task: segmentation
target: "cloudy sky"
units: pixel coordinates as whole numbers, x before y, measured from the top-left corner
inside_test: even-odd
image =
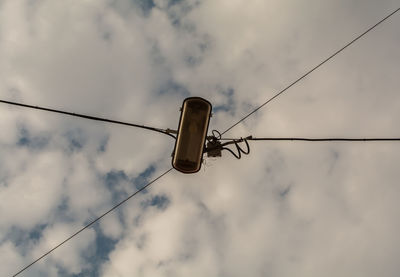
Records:
[[[209,128],[223,131],[253,109],[398,7],[399,0],[258,0],[250,1],[228,0],[0,0],[0,98],[163,128],[177,128],[181,103],[185,97],[200,96],[210,100],[214,109]],[[200,173],[188,175],[173,171],[94,225],[21,274],[27,276],[398,276],[400,251],[398,201],[400,193],[400,143],[361,143],[251,142],[251,154],[239,160],[227,153],[218,159],[206,159]],[[142,130],[14,107],[0,104],[0,276],[12,275],[136,190],[169,169],[174,142],[170,137]],[[357,137],[380,136],[400,136],[400,98],[398,87],[400,52],[400,14],[396,14],[362,39],[228,133],[229,137],[254,136]]]

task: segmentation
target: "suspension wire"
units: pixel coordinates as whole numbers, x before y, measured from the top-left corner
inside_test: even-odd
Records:
[[[223,130],[222,135],[226,133],[237,125],[245,120],[250,116],[266,105],[282,94],[296,84],[309,75],[314,71],[333,58],[348,47],[361,38],[369,32],[388,19],[400,10],[400,8],[398,8],[395,10],[368,29],[341,48],[328,57],[303,75],[290,84],[258,107],[228,128],[224,131]]]
[[[232,154],[236,159],[241,159],[242,154],[247,155],[250,153],[250,147],[248,141],[291,141],[320,142],[336,141],[343,142],[365,142],[376,141],[380,142],[395,141],[400,141],[400,136],[399,138],[393,137],[387,137],[355,138],[334,137],[326,138],[316,138],[294,137],[252,137],[251,135],[244,138],[221,138],[218,131],[213,131],[212,136],[206,137],[211,143],[207,145],[208,147],[203,151],[206,153],[219,152],[218,156],[221,156],[221,151],[226,150]],[[231,145],[232,143],[236,148],[237,154],[231,149],[225,146]],[[247,150],[246,151],[238,144],[244,142],[246,146]],[[228,142],[221,143],[221,141],[226,141]],[[217,134],[217,136],[214,135]]]
[[[235,158],[240,159],[241,159],[242,155],[242,154],[246,155],[250,154],[250,147],[248,142],[247,139],[252,137],[250,136],[245,138],[235,139],[222,139],[221,137],[221,133],[217,130],[212,130],[212,135],[207,137],[208,142],[209,142],[203,152],[209,154],[214,152],[215,153],[208,156],[221,156],[221,152],[222,150],[226,150],[232,154]],[[226,146],[231,145],[229,144],[234,144],[236,148],[237,154],[232,150]],[[247,150],[245,150],[238,144],[242,142],[246,142],[245,143]],[[223,143],[219,142],[222,140],[230,140],[230,141]]]
[[[139,128],[145,129],[161,133],[167,135],[175,139],[177,138],[168,131],[172,131],[168,129],[164,130],[159,128],[150,127],[148,126],[131,123],[120,121],[104,118],[81,114],[60,110],[44,107],[30,105],[21,103],[8,101],[0,99],[0,103],[2,103],[10,105],[20,106],[21,107],[35,109],[50,112],[58,113],[71,116],[83,118],[97,121],[101,121],[116,124],[124,125]]]
[[[31,263],[26,266],[13,275],[13,277],[17,276],[18,275],[36,263],[67,242],[92,225],[97,222],[108,214],[110,213],[120,206],[139,193],[150,186],[150,185],[154,183],[170,172],[173,168],[171,168],[166,171],[154,179],[138,190],[133,193],[122,201],[89,223],[63,241],[58,244],[38,258]]]
[[[221,150],[226,150],[230,152],[235,158],[240,159],[241,159],[241,154],[247,155],[250,154],[250,147],[248,143],[247,139],[241,139],[241,141],[240,140],[236,141],[233,141],[233,142],[235,145],[237,152],[237,154],[233,152],[230,148],[224,147],[221,148]],[[243,141],[244,141],[247,148],[247,150],[245,151],[239,146],[239,142]],[[226,145],[229,143],[224,143],[226,144],[222,144],[222,145]]]
[[[249,136],[244,139],[242,138],[238,139],[226,138],[222,138],[219,140],[226,140],[240,142],[245,140],[258,141],[297,141],[320,142],[333,141],[354,142],[358,142],[379,141],[400,141],[400,136],[399,138],[393,137],[389,137],[383,138],[385,137],[377,138],[378,137],[372,138],[346,138],[342,137],[320,138],[316,138],[294,137],[262,137],[258,138],[250,136]]]

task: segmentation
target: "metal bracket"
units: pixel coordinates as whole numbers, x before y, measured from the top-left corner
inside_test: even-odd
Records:
[[[222,146],[220,141],[215,139],[208,141],[206,147],[205,152],[207,152],[207,157],[221,157],[222,155],[221,150],[222,152]]]
[[[167,133],[172,134],[177,134],[178,133],[177,130],[173,130],[168,128],[164,131]]]

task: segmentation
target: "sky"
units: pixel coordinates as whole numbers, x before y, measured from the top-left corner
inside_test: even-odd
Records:
[[[8,100],[163,128],[177,129],[182,101],[187,97],[200,96],[210,101],[214,107],[209,129],[224,130],[398,7],[400,2],[392,0],[253,0],[83,0],[79,1],[25,0],[0,0],[0,99]],[[341,142],[250,142],[251,153],[238,160],[225,151],[221,158],[205,158],[201,171],[193,175],[173,171],[25,271],[20,276],[398,276],[399,272],[400,240],[398,234],[400,219],[398,212],[400,146],[398,142],[345,143]],[[11,276],[120,201],[170,168],[174,139],[144,130],[20,108],[0,104],[0,276]],[[227,133],[226,137],[272,137],[291,136],[314,137],[400,137],[400,96],[398,90],[400,32],[400,14],[396,14],[346,50]]]

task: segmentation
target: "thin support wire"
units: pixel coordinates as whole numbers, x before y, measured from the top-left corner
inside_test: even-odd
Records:
[[[216,157],[221,157],[221,150],[226,150],[238,159],[241,159],[242,154],[248,155],[250,152],[250,147],[248,141],[288,141],[323,142],[337,141],[342,142],[369,142],[374,141],[381,142],[396,141],[400,142],[400,137],[393,137],[356,138],[333,137],[327,138],[316,138],[294,137],[263,137],[255,138],[257,137],[248,136],[244,138],[221,138],[220,133],[214,129],[211,136],[207,137],[208,141],[207,148],[203,151],[209,155],[207,156]],[[236,153],[231,149],[226,146],[233,144],[236,147],[237,153]],[[247,150],[245,150],[238,144],[244,142],[246,146]],[[227,141],[223,143],[220,141]]]
[[[142,125],[120,121],[104,118],[97,117],[88,115],[74,113],[66,111],[49,108],[37,106],[15,102],[3,100],[0,99],[0,103],[2,103],[10,105],[18,106],[26,108],[35,109],[50,112],[62,114],[77,117],[93,120],[98,121],[106,122],[116,124],[124,125],[132,127],[140,128],[149,130],[164,134],[176,139],[176,137],[171,133],[174,131],[169,129],[165,130],[161,129]]]
[[[335,141],[352,142],[359,142],[380,141],[400,141],[400,138],[393,137],[389,137],[383,138],[385,137],[377,138],[379,137],[371,138],[348,138],[340,137],[320,138],[316,138],[294,137],[260,137],[258,138],[250,136],[245,138],[246,140],[257,141],[298,141],[319,142]],[[242,141],[243,139],[221,138],[221,140],[233,141]]]
[[[395,10],[368,29],[341,48],[324,60],[303,75],[287,86],[265,102],[252,111],[248,114],[232,125],[224,131],[222,132],[222,136],[240,123],[269,103],[289,89],[296,84],[309,75],[324,64],[333,58],[341,52],[347,48],[355,42],[364,36],[379,25],[388,19],[400,10],[400,8],[398,8]]]

